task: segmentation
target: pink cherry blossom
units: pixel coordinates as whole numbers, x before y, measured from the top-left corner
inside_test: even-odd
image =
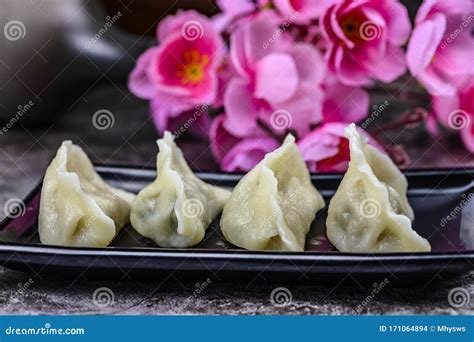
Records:
[[[255,10],[258,6],[250,0],[218,0],[217,3],[218,6],[222,12],[215,15],[212,19],[214,26],[218,32],[222,32],[226,30],[230,30],[238,19],[242,18],[251,13]]]
[[[224,123],[226,119],[224,115],[220,115],[213,121],[210,132],[210,140],[212,153],[216,159],[220,164],[221,170],[228,172],[244,171],[248,171],[260,162],[266,154],[279,147],[279,142],[259,131],[256,134],[241,138],[235,136],[226,129]]]
[[[445,96],[433,97],[432,103],[434,114],[440,123],[446,127],[460,132],[461,139],[468,150],[472,153],[474,153],[474,82],[471,81],[463,90],[453,96]]]
[[[321,108],[323,95],[320,85],[326,71],[325,64],[319,51],[311,45],[306,43],[295,42],[284,32],[278,27],[278,20],[272,11],[267,10],[252,19],[245,22],[232,33],[231,42],[230,59],[236,74],[229,83],[224,95],[224,104],[227,118],[226,127],[232,134],[242,137],[256,131],[261,121],[278,134],[284,133],[286,129],[292,129],[303,136],[308,131],[311,124],[319,123],[322,118]],[[285,120],[277,120],[279,116]]]
[[[472,64],[474,53],[474,37],[471,32],[474,28],[473,0],[426,0],[419,9],[415,20],[416,24],[408,46],[407,55],[407,62],[409,70],[426,89],[434,96],[454,96],[456,91],[470,78],[474,77],[474,68],[468,66]]]
[[[298,142],[299,149],[311,172],[341,172],[346,170],[350,159],[349,143],[344,134],[344,130],[348,123],[334,122],[330,122],[322,125],[314,130],[303,139]],[[359,128],[360,132],[369,139],[369,143],[379,149],[384,150],[381,146],[363,130]]]
[[[370,98],[367,92],[361,87],[348,86],[341,83],[336,77],[331,74],[328,74],[323,85],[324,92],[323,111],[323,120],[325,123],[330,122],[348,122],[346,123],[358,122],[365,118],[368,114]]]
[[[166,18],[160,23],[157,33],[159,41],[159,46],[150,48],[138,59],[137,64],[129,78],[129,88],[135,95],[152,101],[151,106],[153,118],[160,131],[167,129],[169,120],[178,116],[183,112],[191,109],[198,105],[211,103],[216,99],[218,87],[218,80],[217,71],[222,62],[225,50],[223,41],[219,34],[215,31],[209,19],[193,11],[185,11]]]
[[[318,19],[331,4],[335,0],[328,0],[324,1],[318,0],[273,0],[273,4],[284,19],[286,21],[299,24],[308,24],[311,20]]]
[[[368,83],[371,78],[385,82],[391,82],[405,73],[406,67],[404,53],[400,46],[406,41],[409,35],[411,28],[406,8],[396,0],[345,0],[337,2],[327,9],[322,18],[322,29],[329,46],[326,55],[329,69],[334,72],[341,82],[347,85],[363,85]]]

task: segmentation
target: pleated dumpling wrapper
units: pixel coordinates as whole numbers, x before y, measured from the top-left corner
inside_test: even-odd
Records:
[[[99,176],[90,160],[84,151],[70,141],[64,141],[58,150],[56,155],[47,169],[42,186],[39,216],[39,234],[42,244],[82,247],[107,247],[121,228],[128,223],[131,205],[134,195],[110,186]]]
[[[311,183],[309,172],[295,143],[295,139],[292,135],[288,135],[281,147],[266,155],[263,160],[240,180],[224,208],[220,224],[221,230],[225,238],[232,244],[250,250],[304,251],[306,236],[317,212],[324,207],[325,203],[321,195]]]
[[[140,191],[132,205],[131,218],[132,226],[142,235],[151,239],[161,247],[174,247],[178,248],[194,246],[203,240],[206,230],[214,218],[219,214],[230,195],[229,191],[208,184],[196,177],[186,162],[180,149],[176,146],[173,136],[170,132],[165,132],[163,139],[157,141],[159,152],[157,156],[157,177],[155,181]]]
[[[414,213],[407,199],[407,180],[389,157],[367,143],[367,139],[360,134],[355,125],[351,124],[345,130],[345,134],[349,141],[350,153],[350,160],[348,169],[337,191],[330,202],[326,224],[328,238],[337,249],[342,252],[369,253],[400,252],[426,252],[431,250],[429,242],[417,234],[412,228],[411,222],[414,218]]]

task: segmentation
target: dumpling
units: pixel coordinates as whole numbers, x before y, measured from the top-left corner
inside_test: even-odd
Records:
[[[79,146],[73,145],[71,141],[64,141],[58,150],[56,155],[47,169],[42,186],[39,216],[39,234],[42,244],[83,247],[106,247],[112,240],[123,226],[128,223],[131,205],[134,195],[107,185],[95,170],[91,162],[85,153]]]
[[[430,251],[431,247],[428,241],[420,236],[412,229],[411,222],[414,218],[414,213],[407,199],[407,180],[387,155],[383,154],[372,146],[367,144],[367,139],[358,132],[355,124],[350,124],[345,130],[345,134],[349,141],[350,149],[350,161],[348,169],[337,191],[330,202],[326,224],[328,238],[337,249],[342,252],[371,253],[396,252],[419,252]]]
[[[281,147],[266,155],[262,161],[240,180],[224,208],[220,224],[221,230],[225,238],[232,244],[251,250],[303,251],[306,237],[316,213],[325,206],[323,198],[312,184],[308,170],[295,144],[295,138],[289,134]]]
[[[157,141],[159,152],[157,158],[157,177],[155,181],[140,191],[132,205],[131,216],[132,226],[142,235],[151,239],[162,247],[188,247],[193,246],[201,242],[210,223],[219,214],[230,195],[229,191],[208,184],[196,177],[186,162],[181,151],[174,142],[173,134],[165,131],[164,138]]]

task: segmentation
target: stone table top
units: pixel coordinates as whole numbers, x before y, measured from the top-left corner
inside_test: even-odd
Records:
[[[224,283],[214,280],[199,295],[195,296],[195,285],[172,280],[164,284],[126,281],[103,282],[44,277],[10,270],[0,266],[0,314],[245,314],[354,314],[354,308],[364,302],[372,289],[359,286],[299,286],[288,284],[278,284],[290,290],[292,299],[288,305],[282,307],[271,304],[270,295],[276,284],[254,284]],[[0,137],[0,203],[1,207],[9,198],[22,198],[40,181],[47,166],[62,140],[70,139],[84,148],[93,161],[106,164],[120,164],[153,166],[155,162],[157,133],[148,115],[146,103],[123,95],[127,89],[108,86],[90,92],[73,108],[60,114],[53,123],[30,128],[19,121],[5,134]],[[470,293],[474,293],[474,272],[458,279],[433,282],[428,286],[400,288],[389,286],[363,305],[362,314],[438,314],[474,314],[473,300],[463,307],[452,307],[448,301],[448,293],[453,288],[462,287]],[[412,160],[410,167],[474,167],[474,157],[462,149],[457,139],[433,139],[425,133],[417,131],[415,135],[394,135],[387,137],[398,143],[404,143],[411,147],[408,151]],[[193,148],[186,154],[194,169],[207,170],[216,168],[206,144],[189,143]],[[106,130],[97,130],[92,123],[92,115],[103,108],[112,112],[114,117],[114,126]],[[112,299],[104,305],[98,305],[93,299],[94,290],[107,288]]]

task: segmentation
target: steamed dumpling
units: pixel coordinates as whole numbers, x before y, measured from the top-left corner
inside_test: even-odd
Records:
[[[153,240],[161,247],[188,247],[193,246],[201,242],[210,223],[219,214],[230,195],[229,191],[208,184],[197,178],[187,164],[180,150],[174,142],[174,138],[170,132],[165,132],[164,138],[157,141],[159,149],[157,160],[157,177],[155,181],[140,191],[132,205],[131,218],[132,225],[140,234]]]
[[[337,191],[330,202],[326,224],[328,238],[337,249],[342,252],[372,253],[393,252],[419,252],[430,251],[431,247],[428,241],[420,236],[412,229],[411,222],[414,218],[413,211],[407,199],[407,180],[387,155],[382,153],[367,143],[367,139],[358,132],[355,124],[350,124],[344,132],[350,143],[350,161],[348,169]]]
[[[91,162],[83,150],[69,141],[64,141],[58,150],[56,155],[47,169],[42,186],[39,217],[39,234],[42,244],[83,247],[105,247],[110,243],[117,233],[129,220],[130,208],[134,195],[107,185],[95,170]]]
[[[263,160],[241,179],[224,208],[220,224],[223,235],[230,243],[246,249],[254,250],[303,251],[306,237],[316,213],[325,206],[323,198],[311,183],[309,172],[296,146],[294,137],[289,134],[281,147],[265,156]]]

